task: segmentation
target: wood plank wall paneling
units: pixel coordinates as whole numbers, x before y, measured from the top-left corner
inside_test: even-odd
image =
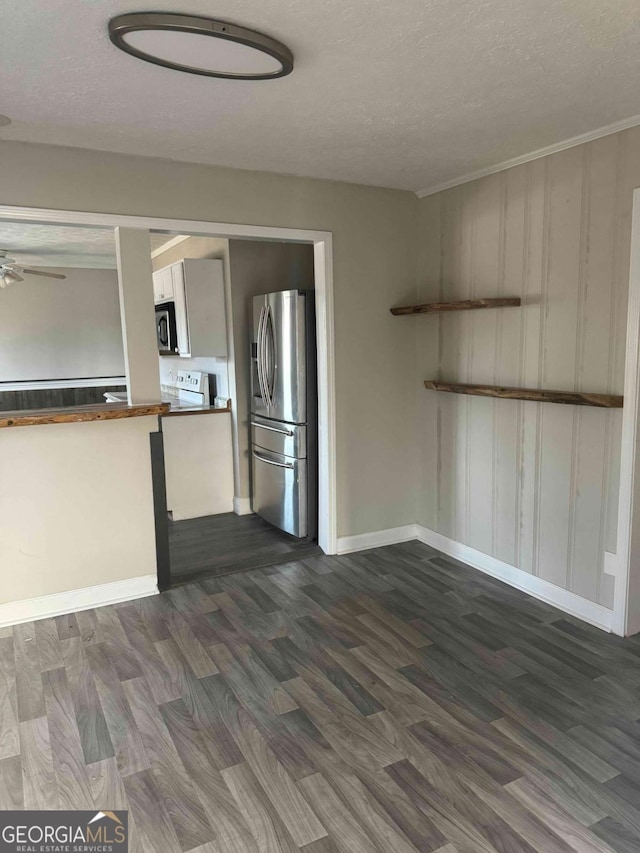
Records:
[[[637,127],[421,200],[420,301],[521,295],[522,309],[424,317],[417,332],[420,379],[551,388],[621,394],[623,389],[632,195],[640,183],[640,131]],[[611,607],[613,590],[603,577],[604,550],[615,551],[619,470],[621,412],[427,393],[420,388],[422,491],[419,523],[592,600]]]

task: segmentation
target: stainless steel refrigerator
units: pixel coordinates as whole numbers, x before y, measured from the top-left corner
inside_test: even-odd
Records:
[[[268,522],[295,537],[313,540],[317,533],[317,407],[314,290],[289,290],[254,297],[251,349],[251,417],[252,509]]]

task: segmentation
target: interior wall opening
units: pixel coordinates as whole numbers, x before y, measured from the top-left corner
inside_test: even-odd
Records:
[[[103,277],[101,296],[108,297],[112,344],[118,366],[110,377],[91,373],[91,398],[46,396],[37,408],[61,405],[119,406],[132,402],[132,370],[138,338],[145,338],[148,361],[148,331],[152,331],[158,397],[176,410],[157,419],[157,428],[162,437],[168,548],[178,569],[162,578],[161,588],[192,579],[194,570],[202,576],[283,561],[310,553],[335,553],[335,498],[333,402],[332,364],[331,267],[331,237],[328,233],[257,227],[222,226],[202,234],[204,224],[46,211],[21,211],[15,219],[5,211],[2,226],[48,230],[60,258],[74,246],[62,246],[61,230],[81,233],[87,257],[93,231],[103,243],[90,262],[77,261]],[[252,423],[252,378],[257,344],[252,333],[254,298],[279,293],[305,294],[313,310],[305,328],[318,336],[320,370],[316,374],[314,346],[312,363],[320,411],[318,422],[320,477],[314,488],[317,505],[305,531],[281,529],[268,512],[254,511],[255,460],[281,461],[284,474],[308,452],[288,441],[286,448],[272,447],[269,411],[256,441],[256,426]],[[147,309],[141,312],[124,298],[146,286],[120,258],[126,250],[126,231],[147,235],[149,273]],[[188,336],[186,350],[160,354],[159,310],[170,308]],[[75,338],[67,334],[64,342],[75,353],[84,333],[97,346],[100,334],[84,329],[84,318],[75,319]],[[301,350],[271,354],[296,374]],[[99,299],[86,292],[102,326],[108,320]],[[269,504],[279,480],[269,479],[262,493],[261,503]],[[33,399],[25,397],[4,408],[33,408]],[[291,332],[292,317],[280,318],[279,332]],[[182,275],[183,317],[175,304]],[[170,279],[173,290],[161,290]],[[201,409],[194,399],[202,394]]]
[[[170,237],[152,252],[152,259],[161,395],[172,411],[162,419],[168,524],[170,584],[175,585],[244,569],[266,566],[322,552],[317,543],[316,408],[314,252],[312,244],[180,235]],[[261,322],[271,303],[269,327]]]

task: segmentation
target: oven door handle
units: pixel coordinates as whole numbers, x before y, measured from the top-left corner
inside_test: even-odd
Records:
[[[257,460],[276,467],[288,469],[294,469],[294,464],[290,463],[281,463],[267,458],[259,454],[254,450],[253,455]]]

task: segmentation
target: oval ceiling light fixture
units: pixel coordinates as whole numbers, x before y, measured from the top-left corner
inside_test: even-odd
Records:
[[[140,59],[169,68],[194,74],[228,79],[255,80],[274,79],[288,75],[293,69],[293,55],[285,45],[261,33],[225,22],[205,17],[166,13],[131,13],[115,17],[109,21],[109,35],[112,42],[120,49]]]
[[[11,120],[8,116],[4,115],[0,115],[0,127],[4,127],[7,126],[11,124]]]

